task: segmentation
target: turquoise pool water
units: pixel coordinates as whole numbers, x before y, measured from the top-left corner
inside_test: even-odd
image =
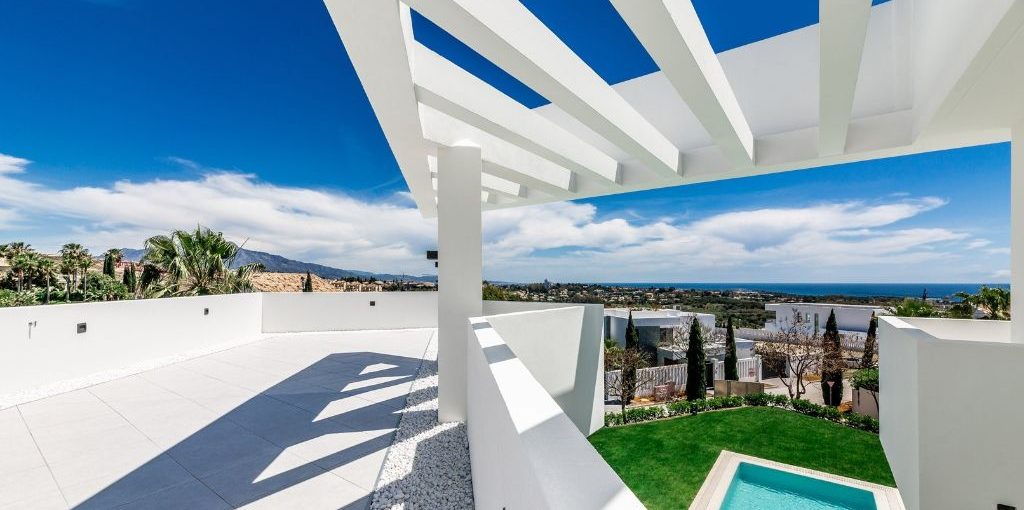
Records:
[[[740,462],[721,507],[722,510],[876,510],[873,493],[863,489],[821,480],[744,462]]]

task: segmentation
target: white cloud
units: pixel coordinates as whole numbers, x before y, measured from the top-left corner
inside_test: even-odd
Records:
[[[22,173],[30,161],[25,159],[12,156],[0,153],[0,175],[5,174],[13,174]]]
[[[979,249],[987,246],[991,244],[991,241],[987,239],[982,239],[978,238],[980,239],[975,239],[966,244],[966,249]]]
[[[16,220],[19,218],[17,211],[10,209],[6,209],[0,208],[0,228],[5,229],[14,229]]]
[[[349,268],[416,272],[429,267],[422,261],[424,250],[433,246],[436,229],[432,222],[424,220],[403,195],[372,203],[336,193],[280,186],[259,182],[253,176],[227,173],[212,173],[193,180],[156,180],[139,183],[121,180],[108,187],[50,188],[0,173],[0,206],[19,211],[24,217],[57,216],[49,222],[69,224],[69,232],[56,232],[49,243],[51,249],[68,240],[68,234],[94,249],[104,249],[111,246],[139,247],[148,236],[200,224],[223,231],[227,236],[252,248]]]
[[[691,220],[683,211],[675,217],[646,221],[628,211],[599,216],[597,206],[584,203],[556,203],[494,211],[484,214],[484,269],[489,278],[507,280],[582,280],[621,281],[640,280],[683,281],[852,280],[875,281],[952,280],[940,270],[964,248],[983,248],[989,242],[948,228],[902,227],[898,223],[946,205],[942,199],[894,197],[877,203],[855,201],[734,211]],[[382,200],[366,200],[338,193],[266,184],[252,175],[206,169],[197,163],[177,158],[173,161],[206,174],[192,179],[161,179],[144,182],[120,181],[106,187],[84,186],[62,189],[32,183],[22,175],[29,161],[0,154],[0,226],[33,217],[35,229],[48,232],[40,239],[24,239],[42,249],[53,249],[72,239],[99,251],[112,246],[137,247],[149,236],[198,223],[214,228],[251,248],[338,267],[377,271],[418,273],[431,270],[422,253],[435,247],[436,223],[422,218],[404,193]]]

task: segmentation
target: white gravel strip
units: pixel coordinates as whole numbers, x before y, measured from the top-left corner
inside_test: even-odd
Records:
[[[375,490],[371,510],[473,509],[473,497],[469,447],[465,423],[437,423],[437,342],[435,333],[428,345],[409,396],[392,445],[388,450]]]

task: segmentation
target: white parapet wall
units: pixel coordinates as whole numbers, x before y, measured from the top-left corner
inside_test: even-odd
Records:
[[[1021,440],[1024,410],[1017,400],[1024,391],[1021,369],[1024,365],[1024,344],[1010,342],[1010,324],[1005,321],[988,321],[879,317],[880,396],[880,438],[905,504],[909,510],[994,509],[1000,503],[1024,509],[1024,444]]]
[[[555,400],[582,433],[588,435],[603,427],[603,372],[603,306],[598,304],[572,305],[553,303],[484,301],[483,311],[490,318],[490,324],[523,362],[535,378]],[[528,320],[523,319],[523,313],[529,313]]]
[[[97,383],[260,339],[267,334],[375,329],[437,328],[437,292],[389,292],[353,293],[258,293],[0,308],[0,408]],[[84,325],[85,332],[78,333],[79,324]]]
[[[63,387],[71,388],[141,370],[188,355],[210,352],[259,339],[261,335],[262,294],[237,294],[232,295],[69,304],[0,308],[0,407],[15,399],[21,400],[60,392]]]
[[[580,509],[643,508],[642,504],[593,448],[579,428],[546,388],[551,387],[567,390],[576,386],[554,372],[557,368],[571,366],[569,357],[579,357],[579,352],[567,347],[575,343],[587,314],[585,306],[560,308],[469,319],[470,339],[468,347],[468,414],[467,421],[472,463],[475,504],[479,508]],[[492,309],[529,305],[490,305]],[[507,334],[515,343],[504,341]],[[598,377],[602,370],[595,370],[593,376]],[[568,322],[576,327],[565,326],[560,322]]]
[[[438,324],[438,293],[426,292],[357,292],[335,293],[264,293],[263,298],[262,329],[264,333],[277,333],[385,329],[436,328]]]

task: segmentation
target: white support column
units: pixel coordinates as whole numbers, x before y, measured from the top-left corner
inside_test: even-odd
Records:
[[[1024,343],[1024,118],[1017,125],[1012,128],[1011,139],[1011,249],[1010,253],[1011,289],[1011,340],[1015,342]]]
[[[481,187],[482,160],[480,147],[456,146],[438,148],[438,244],[439,340],[438,363],[439,421],[462,421],[466,419],[467,349],[468,317],[482,315],[482,248]]]

